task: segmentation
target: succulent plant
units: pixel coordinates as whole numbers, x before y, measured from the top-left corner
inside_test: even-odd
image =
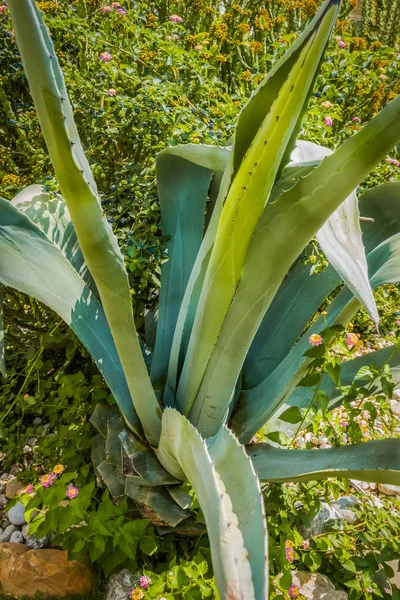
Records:
[[[105,217],[95,183],[79,139],[61,70],[45,25],[33,0],[9,0],[8,5],[29,85],[62,194],[50,197],[37,186],[30,186],[10,202],[0,199],[0,282],[39,299],[58,313],[71,327],[92,356],[115,397],[117,407],[98,405],[91,418],[99,433],[93,441],[93,460],[97,471],[116,499],[125,493],[134,500],[143,514],[164,529],[172,526],[193,535],[199,528],[190,515],[189,483],[200,502],[209,535],[215,576],[221,599],[261,600],[268,597],[266,526],[260,481],[292,481],[337,475],[380,482],[400,483],[399,439],[314,451],[286,449],[250,441],[262,426],[274,430],[291,426],[279,417],[291,407],[304,408],[312,401],[306,387],[295,388],[307,373],[310,366],[309,335],[322,333],[324,342],[364,304],[376,324],[379,320],[371,287],[400,280],[400,183],[389,183],[366,192],[360,199],[364,214],[371,218],[361,229],[355,188],[399,141],[400,96],[334,152],[298,139],[302,120],[339,8],[340,0],[326,0],[310,24],[269,73],[240,112],[231,146],[184,145],[166,148],[157,157],[157,179],[168,259],[163,263],[158,311],[147,314],[145,340],[136,333],[127,276],[117,241]],[[391,364],[396,382],[400,380],[400,352],[394,347],[349,361],[343,367],[342,382],[350,381],[364,363]],[[315,234],[332,266],[315,276],[299,257]],[[340,391],[325,375],[321,384],[333,408],[341,402]],[[327,315],[315,318],[320,307],[344,279],[345,285],[326,309]]]

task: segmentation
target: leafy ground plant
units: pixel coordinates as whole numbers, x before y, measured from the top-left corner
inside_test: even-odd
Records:
[[[168,149],[159,155],[157,173],[164,233],[171,238],[167,246],[169,260],[163,266],[158,319],[149,314],[147,342],[136,337],[127,276],[117,242],[103,213],[93,176],[80,143],[61,71],[40,12],[30,0],[11,1],[10,10],[27,78],[64,199],[57,195],[51,199],[34,185],[1,206],[1,246],[7,259],[1,265],[0,280],[47,303],[67,321],[87,347],[111,388],[123,416],[101,405],[91,417],[99,432],[93,447],[95,466],[115,497],[125,494],[135,500],[143,515],[160,525],[191,527],[188,494],[181,482],[188,480],[196,492],[208,527],[214,571],[221,597],[266,598],[267,592],[265,521],[258,475],[261,480],[306,479],[338,473],[384,481],[398,481],[399,463],[388,450],[396,447],[396,439],[355,447],[319,451],[311,473],[309,452],[279,449],[266,444],[252,445],[247,456],[244,446],[262,426],[273,417],[306,374],[311,361],[323,358],[330,340],[351,317],[362,301],[376,324],[379,319],[370,285],[398,281],[398,222],[392,218],[398,203],[399,186],[391,184],[365,192],[363,203],[373,221],[362,242],[355,188],[399,140],[396,124],[400,110],[400,98],[396,98],[335,152],[296,140],[312,89],[340,4],[335,0],[327,0],[303,33],[262,82],[239,116],[232,147],[190,145]],[[317,283],[297,259],[315,233],[334,268],[326,269]],[[323,301],[343,280],[348,284],[332,301],[325,321],[318,320],[304,330]],[[397,364],[398,354],[395,348],[375,360]],[[348,375],[361,365],[349,361]],[[381,207],[382,193],[386,196],[385,211]]]

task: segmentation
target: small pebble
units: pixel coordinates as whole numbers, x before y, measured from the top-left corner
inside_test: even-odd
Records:
[[[4,473],[0,478],[1,481],[5,481],[9,479],[11,476],[10,474],[6,473]]]
[[[10,542],[12,542],[20,544],[24,543],[24,539],[22,533],[22,532],[17,530],[13,532],[10,538]]]
[[[26,541],[27,548],[28,547],[31,549],[40,549],[44,548],[48,546],[50,542],[50,537],[48,536],[43,537],[45,538],[37,538],[33,535],[29,535]]]
[[[6,494],[0,494],[0,507],[4,507],[6,505],[8,501],[5,495]]]
[[[42,419],[40,417],[36,417],[33,421],[33,426],[35,426],[36,427],[41,425],[42,423]]]
[[[8,519],[4,519],[1,523],[1,526],[4,531],[10,524],[10,523]]]
[[[11,524],[5,529],[0,537],[0,543],[2,543],[9,542],[12,534],[16,531],[18,531],[17,527],[16,526]]]
[[[7,514],[8,518],[12,525],[21,526],[26,524],[26,520],[24,516],[25,506],[20,502],[18,502],[9,510]]]
[[[325,449],[332,448],[332,445],[328,443],[326,444],[320,444],[320,449]]]

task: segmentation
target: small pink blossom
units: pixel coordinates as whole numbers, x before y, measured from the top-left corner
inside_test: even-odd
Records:
[[[389,78],[384,74],[382,74],[378,77],[380,77],[380,79],[385,80]]]
[[[337,44],[339,48],[343,48],[342,49],[346,47],[346,43],[342,40],[338,40]]]
[[[112,56],[111,54],[107,52],[104,52],[100,54],[100,59],[106,62],[108,62],[112,60]]]
[[[174,14],[169,17],[170,22],[171,21],[177,23],[182,23],[183,21],[182,17],[179,16],[175,14]]]
[[[169,35],[166,35],[165,38],[166,40],[170,40],[173,38]]]
[[[176,34],[172,34],[171,38],[174,40],[178,40],[179,38],[180,37]]]
[[[349,426],[349,422],[345,420],[341,420],[340,422],[340,426],[343,428],[347,428]]]
[[[6,11],[7,10],[7,6],[5,5],[1,5],[0,8],[0,13],[2,13]]]
[[[203,46],[201,45],[195,45],[194,48],[196,51],[201,51],[203,48]]]
[[[321,103],[321,107],[325,109],[330,108],[334,105],[329,101],[325,101]]]
[[[312,346],[318,346],[322,345],[323,341],[322,336],[318,334],[313,334],[309,336],[309,341]]]
[[[400,326],[400,320],[396,320],[395,323],[397,326]]]
[[[34,488],[33,484],[29,484],[24,491],[26,493],[32,493],[34,492]]]
[[[104,13],[108,13],[112,12],[112,7],[108,6],[104,6],[99,10]]]
[[[39,479],[40,484],[44,487],[47,488],[49,487],[54,483],[54,479],[52,475],[51,474],[48,474],[41,476]]]
[[[111,89],[107,90],[107,95],[110,96],[116,96],[117,94],[116,90],[113,88],[109,88]]]
[[[330,116],[326,116],[324,119],[324,121],[325,125],[329,127],[333,125],[333,121],[331,117]]]
[[[310,541],[307,539],[305,539],[302,544],[302,548],[305,549],[309,549],[310,547]]]
[[[299,596],[300,592],[299,587],[293,584],[288,590],[288,591],[290,598],[296,598]]]
[[[346,337],[345,338],[346,343],[350,348],[355,346],[358,342],[358,336],[354,333],[347,333]]]
[[[361,122],[361,119],[359,117],[355,116],[352,118],[352,121],[357,123]]]
[[[286,540],[285,543],[285,554],[286,560],[290,563],[292,563],[294,561],[295,557],[293,546],[294,545],[292,541],[290,540]]]
[[[387,164],[391,164],[397,167],[400,166],[400,162],[397,160],[390,157],[386,158],[386,160]]]
[[[71,486],[67,489],[66,494],[66,496],[70,499],[76,498],[79,493],[79,489],[77,487]]]
[[[125,9],[121,8],[117,8],[116,12],[122,15],[122,16],[126,16],[126,12]]]
[[[139,582],[140,582],[140,586],[145,589],[146,588],[150,585],[151,581],[151,579],[147,576],[143,575],[142,577],[141,575]]]

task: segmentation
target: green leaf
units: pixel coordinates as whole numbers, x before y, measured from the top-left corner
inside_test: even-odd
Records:
[[[0,198],[0,251],[3,258],[0,264],[0,282],[32,296],[46,304],[60,316],[73,330],[91,354],[96,364],[106,380],[128,424],[140,435],[141,427],[131,401],[129,392],[106,318],[100,303],[85,284],[82,279],[62,253],[28,217],[21,213],[9,202]]]
[[[280,414],[279,419],[282,421],[294,424],[301,422],[303,417],[302,413],[298,407],[294,406],[287,409],[287,410]]]
[[[400,481],[400,439],[386,439],[320,450],[291,450],[276,448],[264,443],[251,445],[246,449],[252,460],[256,472],[261,481],[291,482],[317,480],[330,477],[349,478],[358,480],[399,485]]]
[[[140,547],[141,551],[145,554],[149,556],[151,556],[157,551],[158,547],[157,540],[151,537],[146,537],[140,540]]]
[[[102,304],[126,378],[127,383],[146,436],[150,444],[157,444],[161,427],[161,411],[150,382],[137,337],[133,316],[128,280],[123,257],[118,247],[118,243],[102,210],[95,183],[80,142],[63,78],[53,46],[40,12],[32,0],[11,0],[8,5],[19,50],[45,140],[62,192],[70,213],[84,258],[98,289]]]
[[[165,489],[156,487],[146,487],[137,484],[136,480],[129,475],[126,475],[125,494],[136,502],[141,506],[142,515],[145,513],[149,520],[160,525],[170,525],[175,527],[190,515],[180,508],[172,499]]]
[[[255,596],[250,565],[246,557],[246,551],[237,517],[233,510],[232,502],[220,475],[215,468],[205,442],[191,424],[177,411],[167,408],[163,415],[160,443],[157,453],[163,465],[175,476],[179,478],[182,472],[186,475],[196,494],[205,517],[210,543],[214,572],[220,597],[226,598],[235,593],[238,597],[255,600]]]

